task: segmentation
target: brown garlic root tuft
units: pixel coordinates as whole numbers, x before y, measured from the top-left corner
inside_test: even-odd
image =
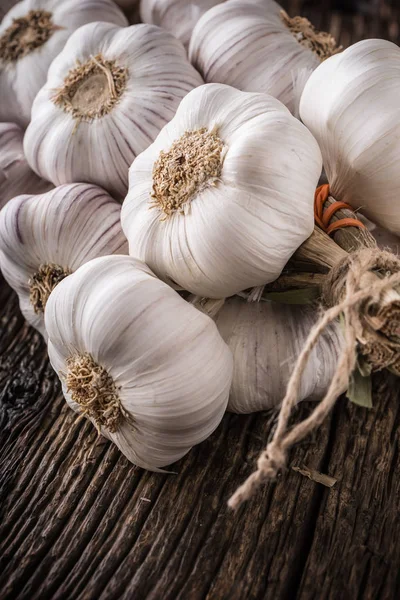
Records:
[[[154,164],[153,175],[152,207],[157,207],[163,211],[166,218],[177,212],[184,214],[184,208],[194,195],[208,186],[215,185],[222,173],[224,144],[215,132],[202,128],[197,130],[185,132],[179,139],[174,142],[168,152],[161,151],[159,158]]]
[[[30,302],[33,307],[36,314],[43,313],[48,299],[53,290],[63,279],[73,272],[68,269],[55,264],[49,263],[40,266],[38,270],[31,278],[28,283],[30,288]]]
[[[338,46],[334,37],[330,34],[326,32],[318,31],[307,18],[298,16],[290,18],[284,9],[280,13],[283,22],[288,28],[299,43],[303,46],[313,51],[322,61],[337,53],[341,52],[343,48]]]
[[[10,63],[15,62],[39,48],[46,43],[55,31],[63,28],[52,23],[52,13],[44,10],[31,10],[23,17],[15,18],[12,23],[3,33],[0,37],[0,61],[4,63]]]
[[[128,69],[118,66],[115,61],[104,59],[100,53],[82,64],[78,63],[76,67],[72,68],[64,80],[64,85],[55,92],[52,98],[53,103],[65,112],[70,114],[79,123],[83,121],[89,122],[107,115],[121,98],[126,86]]]
[[[115,384],[112,378],[106,370],[94,361],[90,354],[86,353],[72,356],[66,360],[68,369],[66,379],[67,390],[71,395],[71,399],[79,405],[82,415],[93,419],[99,434],[102,426],[112,433],[117,431],[121,416],[124,414]]]

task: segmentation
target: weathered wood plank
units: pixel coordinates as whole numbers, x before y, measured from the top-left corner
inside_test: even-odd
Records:
[[[400,412],[397,389],[382,381],[374,397],[380,400],[370,412],[340,401],[331,418],[313,438],[292,453],[291,466],[304,464],[339,478],[331,490],[289,470],[276,483],[267,486],[237,514],[230,513],[225,502],[238,483],[252,470],[256,458],[273,426],[273,416],[257,415],[246,417],[228,415],[217,432],[174,467],[178,475],[148,474],[134,467],[107,442],[99,441],[89,423],[78,422],[59,396],[58,384],[47,363],[43,341],[19,318],[15,298],[2,284],[0,381],[1,385],[1,472],[2,522],[0,526],[0,541],[2,598],[81,598],[94,599],[139,598],[164,599],[209,598],[293,598],[297,589],[297,598],[391,598],[397,585],[399,553],[397,508],[400,483],[398,457]],[[304,404],[299,413],[304,416],[310,407]]]

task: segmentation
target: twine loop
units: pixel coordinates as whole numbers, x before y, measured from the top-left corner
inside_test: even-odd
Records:
[[[270,478],[275,478],[279,471],[285,467],[287,459],[287,454],[281,444],[274,442],[272,442],[267,445],[266,449],[262,452],[258,459],[257,464],[257,468],[264,473],[268,471]]]

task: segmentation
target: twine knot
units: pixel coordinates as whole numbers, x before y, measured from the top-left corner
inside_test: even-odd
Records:
[[[276,477],[279,471],[285,468],[287,460],[287,453],[282,447],[279,441],[272,441],[260,455],[257,462],[257,468],[266,478],[273,479]]]

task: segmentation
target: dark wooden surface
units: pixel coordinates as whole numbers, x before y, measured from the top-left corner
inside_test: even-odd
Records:
[[[225,503],[238,484],[249,474],[274,425],[274,414],[259,414],[247,417],[227,415],[215,434],[176,465],[177,475],[150,474],[132,466],[109,442],[98,441],[91,425],[77,421],[60,396],[58,381],[48,364],[44,342],[21,318],[15,296],[0,279],[0,599],[162,600],[239,599],[304,600],[389,600],[400,597],[400,521],[398,513],[400,494],[399,436],[400,414],[398,382],[383,375],[375,380],[374,409],[367,411],[341,400],[322,429],[291,453],[290,466],[309,466],[338,478],[333,489],[324,488],[290,469],[275,483],[264,486],[254,499],[234,515]],[[397,38],[395,19],[377,19],[374,10],[382,11],[383,3],[362,15],[325,13],[334,3],[320,2],[318,14],[310,2],[293,4],[306,4],[303,14],[309,14],[320,28],[335,25],[341,42],[346,45],[360,37],[374,35]],[[311,407],[306,402],[297,412],[298,419],[307,414]]]

